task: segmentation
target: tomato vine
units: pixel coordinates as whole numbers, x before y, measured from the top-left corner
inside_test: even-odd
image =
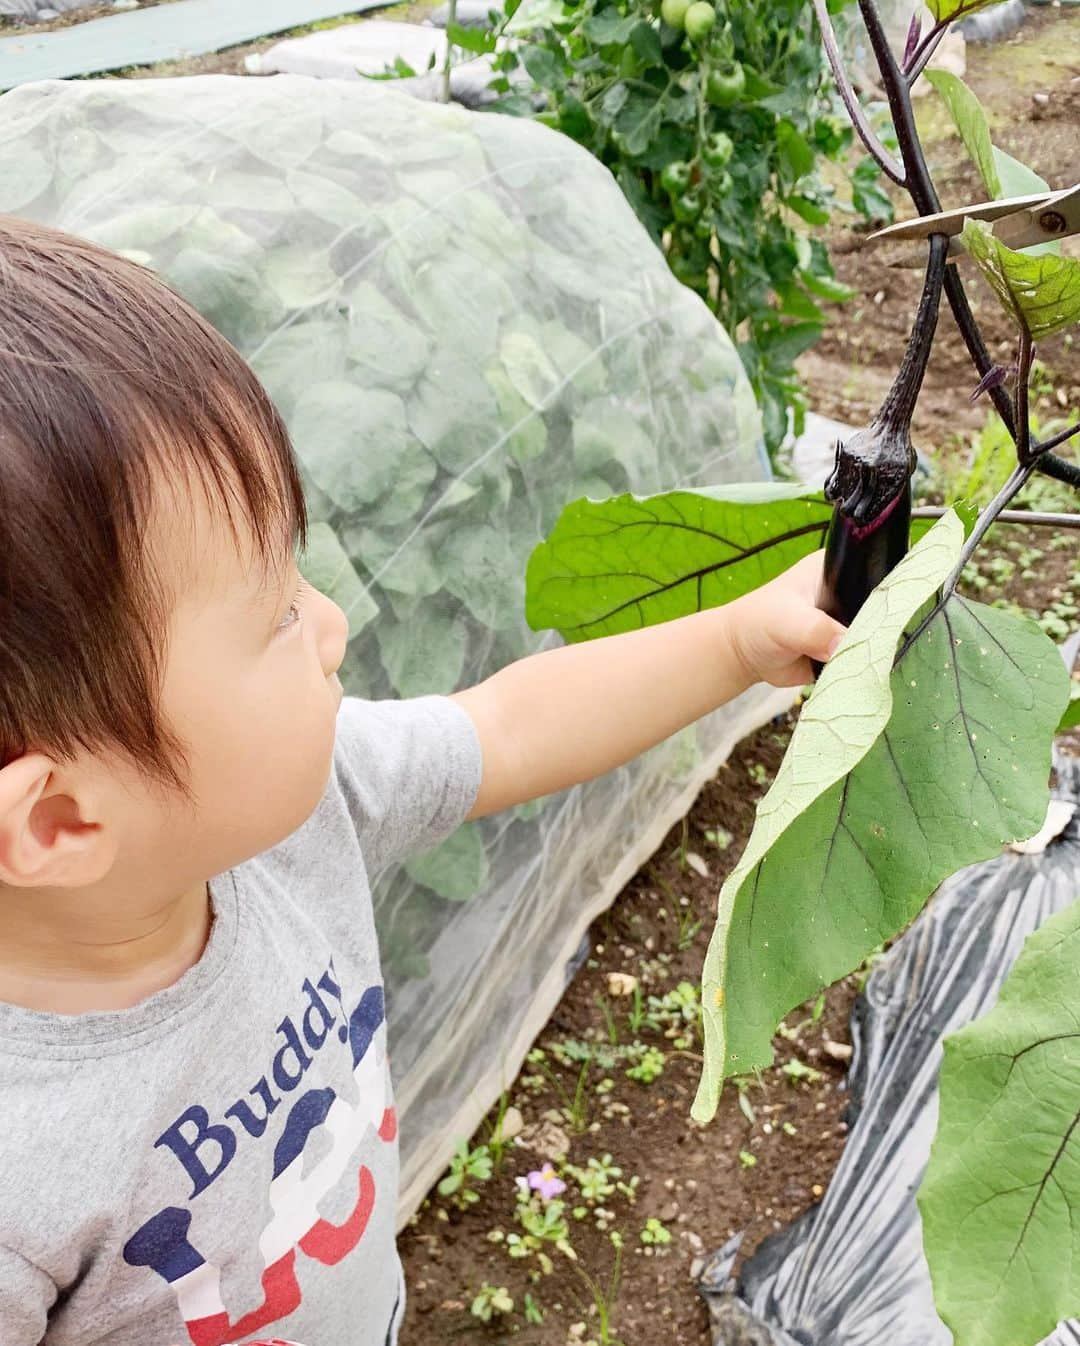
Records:
[[[839,198],[820,170],[824,160],[840,160],[854,139],[834,91],[809,7],[801,0],[773,0],[769,5],[703,0],[567,0],[526,20],[511,2],[508,12],[514,39],[495,55],[497,111],[534,116],[575,139],[607,165],[679,280],[699,293],[734,338],[761,408],[766,443],[774,455],[787,431],[790,408],[799,433],[806,408],[794,367],[797,357],[817,340],[827,319],[821,302],[844,302],[853,292],[836,280],[825,245],[816,235],[837,208],[889,215],[888,199],[872,189],[879,170],[866,158],[853,205]],[[450,36],[477,51],[496,49],[494,34],[470,35],[456,28]],[[523,91],[515,72],[526,71],[532,85]],[[849,0],[829,0],[835,12]]]

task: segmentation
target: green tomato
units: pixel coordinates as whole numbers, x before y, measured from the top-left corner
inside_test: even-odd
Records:
[[[746,81],[745,71],[739,62],[730,62],[710,70],[707,78],[706,95],[708,101],[711,105],[723,108],[731,107],[740,99],[745,89]]]
[[[719,173],[711,182],[711,192],[714,197],[725,197],[731,192],[733,185],[733,180],[730,173],[725,170]]]
[[[702,240],[708,240],[711,236],[713,232],[713,226],[712,221],[708,214],[703,213],[695,222],[693,226],[693,233],[696,238]]]
[[[681,283],[695,289],[701,289],[707,285],[707,272],[699,269],[694,262],[684,257],[677,255],[670,259],[670,268],[672,272]]]
[[[686,16],[693,0],[662,0],[661,9],[661,18],[671,27],[679,30],[683,30]]]
[[[663,188],[673,197],[678,197],[686,193],[690,185],[691,177],[691,167],[686,161],[675,161],[665,166],[661,173],[660,181]]]
[[[673,199],[672,208],[675,219],[682,223],[690,223],[697,219],[701,213],[703,204],[701,199],[696,193],[688,192]]]
[[[697,42],[702,40],[716,24],[716,12],[712,4],[705,0],[695,0],[686,11],[684,22],[685,31],[692,41]]]
[[[723,169],[731,159],[734,151],[734,144],[730,136],[723,131],[719,131],[708,136],[702,147],[702,159],[708,167],[714,169]]]

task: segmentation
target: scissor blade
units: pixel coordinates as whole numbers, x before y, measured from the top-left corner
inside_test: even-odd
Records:
[[[869,236],[868,240],[893,239],[905,243],[915,243],[937,232],[952,233],[947,261],[953,262],[966,254],[957,236],[967,218],[980,218],[992,222],[992,233],[1005,247],[1020,250],[1080,233],[1080,185],[1062,191],[989,203],[905,222]],[[888,263],[892,266],[913,267],[925,265],[925,248],[907,247]]]
[[[1047,192],[1022,197],[979,203],[898,223],[867,236],[866,242],[895,241],[927,238],[931,233],[960,234],[967,219],[976,218],[992,221],[1015,213],[1026,208],[1043,205],[1052,194]]]

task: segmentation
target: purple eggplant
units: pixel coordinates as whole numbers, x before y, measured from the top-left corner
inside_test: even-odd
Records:
[[[817,606],[848,626],[872,591],[908,551],[911,513],[911,476],[917,463],[909,429],[933,342],[944,276],[948,239],[940,234],[930,238],[930,254],[921,301],[900,370],[886,398],[870,425],[837,446],[833,471],[825,485],[825,497],[835,506],[827,537],[823,579]]]

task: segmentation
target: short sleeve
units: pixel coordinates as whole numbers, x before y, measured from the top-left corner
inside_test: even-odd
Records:
[[[482,774],[482,750],[473,722],[465,710],[447,696],[429,695],[410,699],[371,701],[345,696],[338,713],[334,766],[339,786],[355,825],[361,849],[370,877],[406,855],[428,849],[449,836],[464,820],[478,797]]]
[[[0,1341],[5,1346],[39,1346],[46,1334],[48,1312],[56,1298],[56,1290],[50,1278],[20,1255],[0,1247]]]

